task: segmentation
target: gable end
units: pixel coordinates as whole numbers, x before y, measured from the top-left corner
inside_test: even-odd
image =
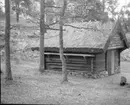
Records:
[[[104,54],[107,50],[108,49],[114,49],[121,48],[125,49],[129,47],[128,44],[126,37],[122,28],[120,20],[118,19],[113,28],[107,41],[104,47]]]
[[[109,44],[108,49],[113,49],[120,48],[124,48],[125,47],[124,42],[121,37],[122,36],[118,34],[120,33],[115,33],[112,37]]]

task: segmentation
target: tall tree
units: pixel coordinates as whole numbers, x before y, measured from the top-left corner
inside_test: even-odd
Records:
[[[59,24],[60,30],[59,37],[60,51],[60,57],[62,64],[62,70],[63,78],[61,82],[63,83],[68,81],[67,75],[68,73],[66,68],[66,64],[63,52],[63,24],[65,12],[67,4],[67,1],[65,0],[63,0],[63,5],[60,15],[60,20]]]
[[[113,20],[117,19],[115,18],[118,13],[115,11],[117,9],[118,5],[118,0],[105,0],[104,4],[105,2],[105,6],[106,8],[104,9],[108,9],[107,10],[111,16],[112,21]]]
[[[30,0],[12,0],[12,4],[13,6],[12,6],[12,9],[16,12],[16,21],[19,22],[19,16],[20,16],[20,13],[23,13],[26,12],[30,10],[31,1]],[[26,10],[26,11],[23,10]],[[26,9],[25,9],[26,8]]]
[[[20,10],[19,6],[20,4],[20,0],[15,0],[16,12],[16,21],[19,22],[19,18]]]
[[[102,0],[103,8],[103,13],[105,10],[105,0]]]
[[[6,19],[5,26],[5,61],[6,65],[5,63],[6,73],[6,79],[8,80],[12,80],[13,79],[12,76],[11,68],[10,57],[10,0],[5,0],[5,15]]]
[[[40,3],[40,14],[41,12],[40,17],[40,63],[39,70],[41,73],[44,72],[44,68],[45,70],[44,66],[45,68],[44,57],[44,35],[46,31],[45,24],[45,0],[41,0]]]
[[[55,5],[54,7],[55,3],[54,0],[46,0],[45,3],[45,8],[46,6],[45,13],[45,24],[48,25],[54,22],[55,20],[55,10],[54,12]],[[32,21],[31,22],[39,24],[40,16],[40,9],[38,9],[38,7],[40,3],[40,1],[34,0],[33,0],[33,4],[30,6],[31,10],[30,11],[29,10],[27,14],[32,18],[28,20]]]
[[[0,56],[0,73],[2,73],[1,66],[1,53]]]
[[[122,24],[126,32],[130,32],[130,8],[129,10],[130,6],[130,3],[128,3],[128,4],[123,6],[120,11],[120,14],[119,12],[122,22]]]

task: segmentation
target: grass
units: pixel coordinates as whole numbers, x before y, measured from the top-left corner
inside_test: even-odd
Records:
[[[22,62],[19,64],[14,63],[16,62],[12,62],[12,66],[13,78],[14,80],[9,82],[4,79],[5,76],[5,72],[1,76],[1,102],[4,103],[25,104],[39,104],[70,105],[129,105],[130,101],[130,89],[128,86],[122,87],[119,86],[120,76],[123,75],[127,77],[129,84],[130,82],[130,73],[129,66],[130,68],[129,62],[122,62],[121,65],[122,73],[111,76],[98,79],[88,79],[78,76],[69,76],[69,82],[65,84],[61,84],[60,81],[62,77],[60,73],[50,72],[49,71],[42,74],[39,74],[38,69],[38,64],[33,62]],[[4,65],[2,65],[3,71],[4,71]]]

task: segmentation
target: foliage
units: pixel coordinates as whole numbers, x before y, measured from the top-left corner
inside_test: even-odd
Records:
[[[130,3],[127,5],[123,6],[120,12],[120,16],[122,20],[123,25],[126,32],[128,32],[129,31],[130,33]]]
[[[37,40],[33,41],[35,40],[30,39],[30,37],[27,37],[33,34],[32,32],[27,32],[29,31],[24,30],[24,32],[20,30],[22,30],[21,27],[19,31],[19,29],[14,29],[16,30],[12,29],[11,32],[11,42],[10,40],[11,48],[11,59],[16,60],[16,62],[19,62],[21,60],[38,61],[39,59],[39,51],[32,51],[31,49],[31,45],[32,43],[37,44]]]
[[[19,21],[19,16],[20,14],[24,14],[25,15],[26,14],[27,16],[27,12],[31,10],[30,7],[32,2],[29,0],[11,0],[12,8],[12,10],[16,12],[16,19],[18,23]]]
[[[121,53],[121,60],[126,61],[130,61],[130,48],[125,50]]]
[[[66,9],[64,21],[67,23],[86,21],[103,21],[103,22],[108,20],[108,13],[103,11],[103,4],[98,0],[68,0],[67,5],[67,9]],[[59,21],[60,10],[62,6],[62,0],[55,0],[55,2],[52,0],[47,0],[46,3],[46,24],[49,24]],[[32,22],[37,23],[39,23],[39,20],[40,10],[36,9],[35,4],[39,5],[39,1],[34,0],[33,4],[31,8],[32,12],[31,10],[29,14],[30,15]]]
[[[11,0],[12,2],[12,10],[14,10],[16,12],[17,11],[21,13],[25,13],[30,10],[30,7],[32,3],[30,0]],[[19,5],[19,9],[17,6],[15,5]]]
[[[106,18],[106,19],[108,18],[107,13],[103,11],[103,7],[102,3],[98,0],[79,0],[81,1],[77,0],[76,1],[74,0],[70,0],[69,4],[70,3],[72,4],[73,2],[74,9],[73,7],[73,12],[72,11],[71,9],[71,14],[72,12],[73,14],[72,18],[77,20],[78,18],[78,21],[88,21],[92,20],[90,21],[96,21],[94,20],[99,21],[100,21]]]
[[[116,10],[118,6],[118,0],[104,0],[105,2],[105,7],[107,8],[105,8],[108,12],[110,16],[111,14],[111,18],[115,20],[116,17],[115,16],[119,13],[117,12],[116,11]]]
[[[4,3],[0,2],[0,17],[4,17],[5,14],[3,10],[3,4]]]

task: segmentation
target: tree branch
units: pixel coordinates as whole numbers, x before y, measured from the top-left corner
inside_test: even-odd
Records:
[[[56,22],[49,24],[46,26],[51,26],[56,24],[60,21],[56,21]]]
[[[45,7],[52,8],[58,8],[59,9],[63,7],[51,6],[47,6]]]
[[[61,29],[57,29],[48,27],[45,29],[50,30],[54,30],[59,31]],[[62,30],[65,31],[65,30],[66,29]]]
[[[71,25],[66,24],[63,26],[68,26],[73,28],[82,29],[89,30],[100,31],[99,29],[95,28],[90,28],[92,27],[88,28],[84,27],[79,27]]]
[[[15,25],[11,25],[10,28],[10,30],[16,28],[18,27]]]
[[[36,20],[37,21],[30,19],[28,19],[29,21],[35,24],[40,24],[40,22]]]

